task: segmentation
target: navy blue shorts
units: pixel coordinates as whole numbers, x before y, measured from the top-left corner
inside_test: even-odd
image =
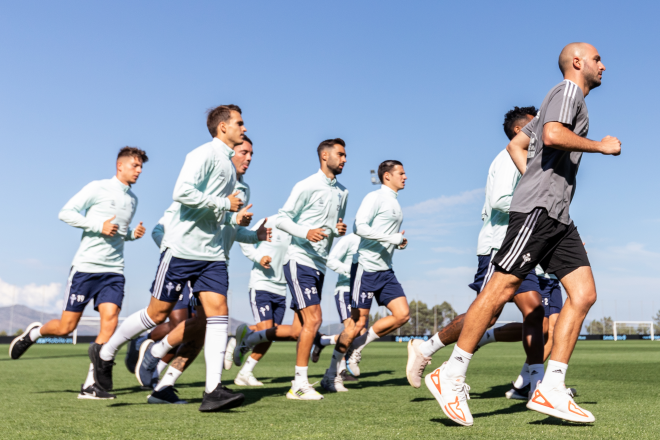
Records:
[[[314,268],[299,264],[295,260],[291,260],[283,266],[284,273],[289,289],[292,294],[291,309],[296,310],[300,310],[313,305],[320,305],[324,278],[324,274],[320,271]]]
[[[384,271],[370,272],[364,271],[362,267],[357,263],[353,263],[351,267],[351,290],[350,292],[352,300],[351,304],[352,308],[365,309],[370,309],[374,296],[379,306],[387,306],[393,299],[406,296],[392,269]]]
[[[484,281],[486,280],[486,277],[489,272],[490,267],[491,254],[487,255],[478,255],[478,268],[474,278],[474,282],[468,285],[468,286],[478,294],[482,290],[485,285]]]
[[[337,287],[335,291],[335,299],[336,305],[340,320],[342,322],[351,317],[351,299],[350,288],[346,289],[347,285],[343,287]]]
[[[178,301],[189,280],[194,294],[204,291],[208,291],[227,296],[228,286],[228,278],[226,262],[222,261],[207,261],[182,259],[172,256],[171,249],[167,249],[162,253],[155,280],[151,288],[152,296],[159,300],[172,303]]]
[[[178,299],[172,311],[176,310],[187,309],[190,315],[192,305],[191,307],[192,288],[189,280],[185,285],[180,294]]]
[[[121,308],[124,295],[125,278],[122,274],[112,273],[90,273],[78,272],[72,269],[65,294],[66,303],[63,310],[73,312],[83,312],[88,302],[94,299],[94,310],[98,312],[98,305],[104,303],[112,303]]]
[[[250,289],[250,301],[255,323],[259,323],[263,321],[272,320],[274,324],[278,325],[282,324],[286,309],[286,296],[280,295],[262,290],[258,290]]]
[[[541,295],[542,301],[545,311],[545,318],[560,312],[563,306],[563,301],[561,291],[560,282],[555,279],[551,279],[543,277],[538,277],[534,271],[531,271],[521,284],[516,294],[524,292],[533,291],[537,292]]]

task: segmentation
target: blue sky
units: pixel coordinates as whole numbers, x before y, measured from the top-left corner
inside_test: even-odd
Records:
[[[226,102],[240,105],[256,154],[245,180],[251,185],[255,216],[275,214],[296,182],[317,171],[315,148],[322,139],[339,136],[347,141],[348,164],[339,180],[350,189],[347,220],[350,225],[361,200],[372,189],[368,172],[385,159],[402,160],[410,180],[400,197],[410,246],[395,256],[395,269],[408,295],[432,304],[446,299],[463,312],[475,296],[467,287],[477,266],[475,252],[487,166],[507,142],[501,126],[504,113],[514,105],[539,105],[548,90],[562,79],[555,60],[564,44],[587,40],[598,48],[607,68],[602,85],[588,96],[591,139],[614,135],[623,141],[623,154],[616,158],[588,154],[583,158],[571,213],[587,245],[600,296],[589,318],[648,319],[659,309],[658,284],[660,208],[657,203],[657,164],[660,158],[655,131],[660,93],[653,79],[658,70],[656,6],[649,2],[624,9],[619,2],[529,2],[331,2],[142,2],[5,2],[0,17],[0,146],[5,165],[0,176],[5,201],[0,227],[0,306],[16,302],[56,312],[81,233],[56,219],[64,203],[89,181],[113,176],[116,151],[123,145],[140,146],[151,158],[134,190],[139,198],[137,217],[150,231],[171,201],[172,188],[186,153],[210,139],[205,126],[205,109]],[[159,252],[150,237],[126,245],[127,313],[146,306]],[[237,246],[232,252],[230,279],[233,317],[250,321],[246,287],[250,265]],[[326,322],[338,321],[331,294],[335,276],[328,276],[324,303]]]

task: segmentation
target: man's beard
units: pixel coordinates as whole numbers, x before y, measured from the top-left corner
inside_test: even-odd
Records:
[[[343,169],[343,168],[340,167],[340,165],[333,165],[335,166],[328,165],[328,169],[334,173],[332,174],[338,175],[342,173]]]
[[[592,70],[588,68],[585,70],[585,74],[584,76],[587,81],[589,89],[591,90],[600,86],[602,81],[598,76],[598,70]]]

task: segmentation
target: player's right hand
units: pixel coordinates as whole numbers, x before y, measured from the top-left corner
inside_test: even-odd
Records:
[[[269,256],[263,256],[260,261],[260,265],[266,269],[270,269],[271,268],[270,263],[272,262],[272,258]]]
[[[401,243],[399,244],[398,248],[402,250],[403,249],[405,249],[408,243],[408,240],[404,237],[403,236],[405,234],[405,230],[401,233],[403,238],[403,239]]]
[[[250,204],[244,208],[241,209],[237,214],[237,224],[245,227],[250,225],[253,215],[253,213],[247,211],[252,207],[252,204]]]
[[[240,193],[237,190],[236,192],[228,196],[227,198],[230,202],[231,206],[230,207],[230,211],[232,212],[236,212],[240,210],[243,205],[243,201],[235,196]]]
[[[611,155],[616,156],[620,155],[621,151],[621,143],[619,139],[615,137],[610,136],[606,136],[600,141],[601,147],[601,153],[607,155]]]
[[[328,237],[328,235],[324,233],[324,228],[319,228],[315,229],[310,229],[307,234],[306,238],[311,242],[318,242]]]
[[[115,219],[116,215],[113,216],[113,217],[107,220],[103,223],[103,227],[101,233],[104,235],[112,237],[115,235],[118,229],[118,225],[116,224],[111,223],[111,221]]]

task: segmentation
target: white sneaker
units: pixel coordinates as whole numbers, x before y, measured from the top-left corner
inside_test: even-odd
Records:
[[[470,399],[469,394],[470,387],[464,381],[465,377],[447,378],[445,374],[447,363],[446,361],[442,366],[425,376],[425,384],[440,405],[442,410],[452,421],[465,426],[473,426],[473,418],[466,401]]]
[[[504,394],[507,399],[519,400],[523,400],[528,401],[531,395],[531,387],[529,383],[521,388],[516,388],[512,383],[512,388]]]
[[[325,390],[329,392],[346,392],[349,390],[344,386],[342,376],[340,375],[333,377],[328,375],[328,370],[327,370],[321,382],[321,387]]]
[[[411,339],[408,344],[407,348],[408,352],[408,359],[406,369],[406,374],[409,384],[415,388],[420,388],[421,384],[421,379],[426,366],[431,363],[431,357],[426,357],[420,352],[419,347],[423,342],[418,339]]]
[[[539,381],[532,397],[527,404],[527,408],[541,413],[569,421],[580,423],[590,423],[595,421],[593,414],[586,410],[579,407],[575,402],[564,386],[552,388],[545,387],[542,381]]]
[[[352,376],[356,377],[360,377],[360,371],[359,364],[361,360],[361,354],[359,351],[353,350],[350,356],[346,362],[347,369]]]
[[[288,399],[297,400],[306,400],[308,401],[321,400],[325,397],[319,393],[313,388],[313,384],[306,383],[298,388],[297,389],[295,385],[295,381],[292,381],[292,388],[288,392],[286,396]]]
[[[246,386],[259,387],[265,385],[255,377],[252,372],[244,374],[240,371],[234,380],[234,384],[241,386]]]
[[[246,341],[248,336],[253,333],[246,324],[242,324],[237,327],[236,333],[236,345],[233,354],[233,363],[237,366],[241,366],[245,359],[251,348],[248,346]]]
[[[230,370],[233,364],[233,356],[236,345],[236,338],[232,337],[230,337],[228,341],[224,359],[224,369],[226,370]]]

